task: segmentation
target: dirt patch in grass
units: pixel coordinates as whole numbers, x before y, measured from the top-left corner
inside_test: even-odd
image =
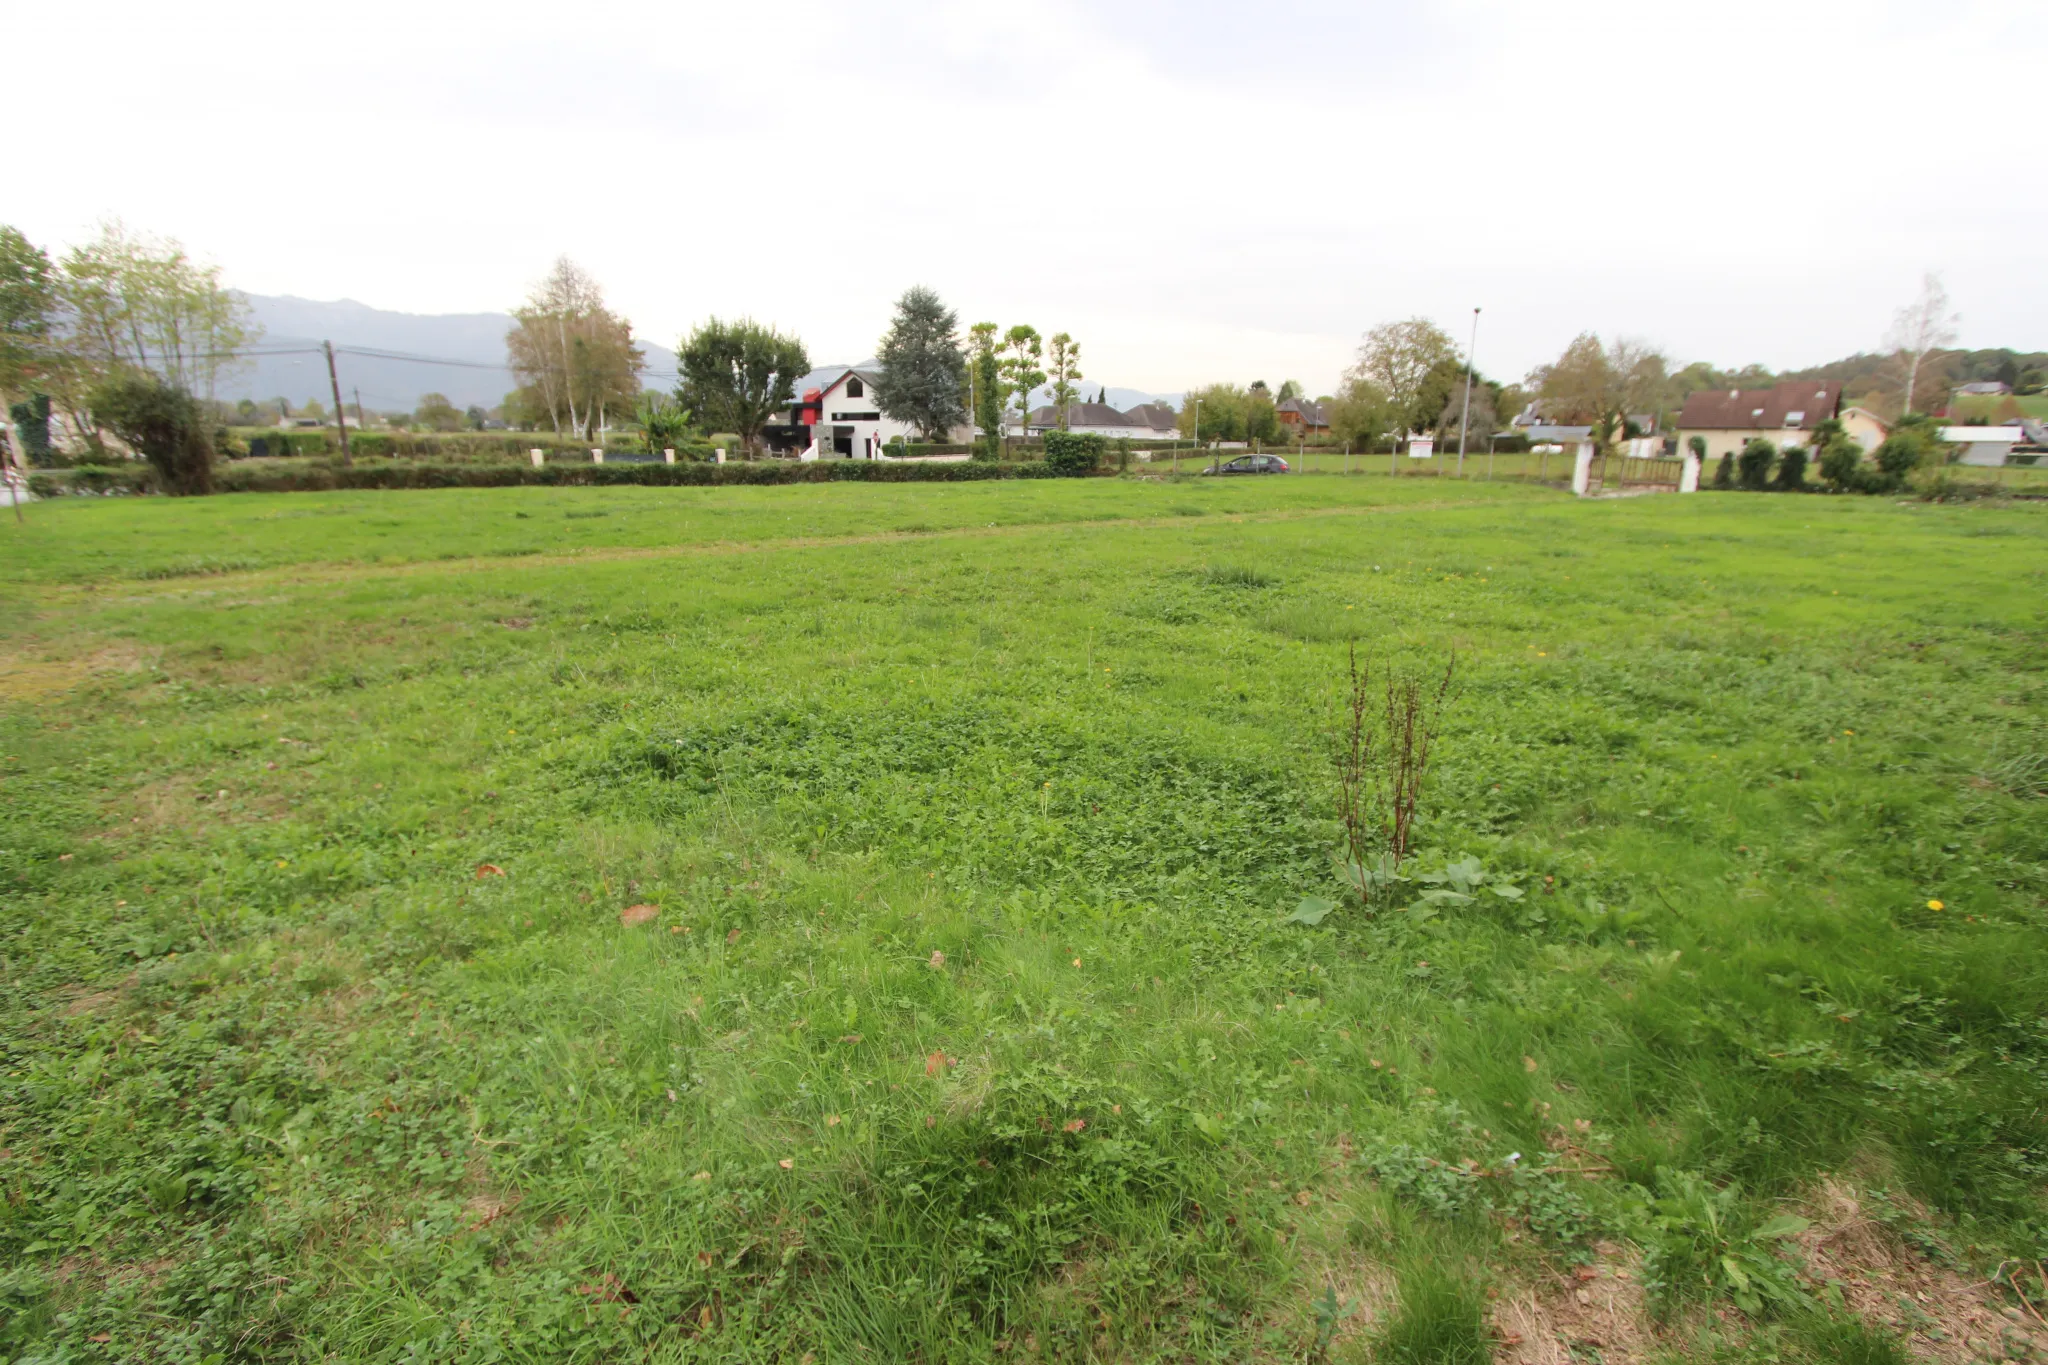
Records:
[[[1837,1285],[1845,1305],[1868,1324],[1896,1333],[1919,1358],[1943,1362],[1967,1362],[1987,1358],[2025,1358],[2028,1351],[2048,1357],[2048,1328],[1993,1300],[1987,1284],[1938,1263],[1904,1243],[1893,1227],[1871,1216],[1864,1197],[1849,1182],[1829,1177],[1808,1201],[1812,1226],[1799,1239],[1814,1280]],[[1901,1205],[1916,1224],[1928,1222],[1925,1209]]]
[[[1499,1344],[1494,1357],[1500,1365],[1570,1365],[1592,1358],[1611,1365],[1650,1360],[1662,1349],[1652,1328],[1635,1255],[1616,1243],[1600,1242],[1590,1263],[1563,1270],[1519,1291],[1503,1294],[1494,1308],[1494,1327]]]

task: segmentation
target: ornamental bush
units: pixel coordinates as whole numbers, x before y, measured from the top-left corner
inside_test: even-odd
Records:
[[[1772,465],[1777,457],[1777,450],[1769,440],[1759,437],[1749,439],[1736,458],[1737,483],[1744,490],[1761,491],[1767,488]]]
[[[1808,453],[1802,446],[1786,446],[1782,452],[1777,475],[1772,485],[1781,491],[1799,492],[1808,490],[1804,480],[1809,458]]]
[[[213,469],[214,451],[197,402],[183,387],[171,385],[151,374],[130,372],[111,379],[96,389],[91,400],[94,416],[151,464],[164,491],[176,495],[203,495],[214,491]]]
[[[1048,431],[1044,436],[1045,462],[1056,474],[1068,476],[1083,476],[1097,470],[1101,465],[1106,449],[1105,438],[1097,434],[1082,434],[1060,431]]]

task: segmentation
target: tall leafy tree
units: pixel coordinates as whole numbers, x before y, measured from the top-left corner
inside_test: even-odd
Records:
[[[970,329],[970,346],[972,373],[971,389],[974,403],[974,422],[982,429],[984,448],[991,459],[1000,444],[1006,389],[1001,378],[999,329],[994,322],[980,322]]]
[[[1080,348],[1067,333],[1061,332],[1051,337],[1048,344],[1048,375],[1052,383],[1052,401],[1056,420],[1063,431],[1069,426],[1069,408],[1079,399],[1075,382],[1083,377],[1078,362]]]
[[[1596,334],[1584,333],[1574,339],[1556,361],[1530,372],[1529,383],[1543,401],[1545,415],[1552,421],[1591,425],[1603,446],[1625,431],[1630,413],[1658,413],[1673,387],[1664,355],[1642,343],[1622,337],[1605,346]]]
[[[147,373],[210,404],[216,396],[219,379],[242,365],[237,353],[260,336],[244,297],[221,284],[219,268],[198,264],[178,242],[137,236],[118,223],[109,223],[91,241],[68,252],[61,262],[53,350],[44,378],[73,431],[80,433],[97,456],[104,452],[100,433],[106,426],[92,406],[91,396],[113,378],[126,373]]]
[[[59,275],[46,253],[13,227],[0,225],[0,400],[11,403],[31,392],[42,378],[51,358],[52,332],[58,308]]]
[[[714,317],[683,339],[677,351],[680,379],[676,397],[709,429],[737,433],[750,454],[758,448],[761,432],[769,416],[793,402],[795,382],[811,369],[802,341],[747,319],[725,322]]]
[[[1370,451],[1380,438],[1399,429],[1400,423],[1394,403],[1385,391],[1372,381],[1355,375],[1349,376],[1331,405],[1330,419],[1333,434],[1362,452]]]
[[[564,255],[514,314],[515,325],[506,335],[509,365],[522,387],[531,389],[556,431],[593,436],[616,414],[631,414],[639,401],[644,354],[634,343],[631,323],[608,308],[596,281]]]
[[[957,313],[946,307],[935,292],[923,286],[912,286],[898,300],[894,319],[878,350],[884,378],[877,404],[883,413],[918,430],[927,440],[943,440],[948,431],[965,420],[966,357],[957,335]]]
[[[1424,317],[1377,325],[1365,335],[1354,364],[1346,375],[1347,380],[1367,382],[1382,393],[1390,406],[1397,433],[1428,427],[1438,412],[1425,401],[1425,384],[1434,369],[1446,362],[1457,363],[1461,354],[1451,336]]]
[[[1199,441],[1236,441],[1247,439],[1247,410],[1251,401],[1247,390],[1228,383],[1213,383],[1190,391],[1185,395],[1179,415],[1179,429],[1185,434]]]
[[[1020,413],[1019,423],[1028,430],[1030,394],[1045,382],[1047,375],[1041,367],[1043,356],[1043,341],[1035,328],[1028,324],[1018,324],[1011,327],[1004,336],[999,363],[999,369],[1009,396],[1015,400]]]
[[[221,285],[219,267],[199,265],[175,240],[160,241],[131,233],[117,222],[104,225],[96,239],[67,253],[63,266],[62,301],[68,324],[63,347],[94,382],[124,368],[149,372],[201,399],[212,400],[220,377],[240,364],[234,354],[258,337],[245,298]]]

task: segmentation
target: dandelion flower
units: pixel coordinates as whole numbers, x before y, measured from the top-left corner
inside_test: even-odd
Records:
[[[1938,899],[1930,899],[1927,903],[1927,909],[1934,911],[1941,911],[1945,909],[1944,903]]]

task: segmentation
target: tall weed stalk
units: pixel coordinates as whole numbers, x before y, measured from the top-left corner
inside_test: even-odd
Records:
[[[1348,653],[1349,691],[1338,748],[1340,818],[1344,828],[1347,869],[1363,902],[1370,903],[1376,888],[1390,883],[1412,849],[1417,816],[1422,806],[1430,763],[1446,710],[1454,698],[1455,652],[1447,657],[1442,674],[1432,684],[1424,675],[1399,673],[1390,665],[1383,666],[1376,684],[1370,659],[1361,665],[1355,642]]]

